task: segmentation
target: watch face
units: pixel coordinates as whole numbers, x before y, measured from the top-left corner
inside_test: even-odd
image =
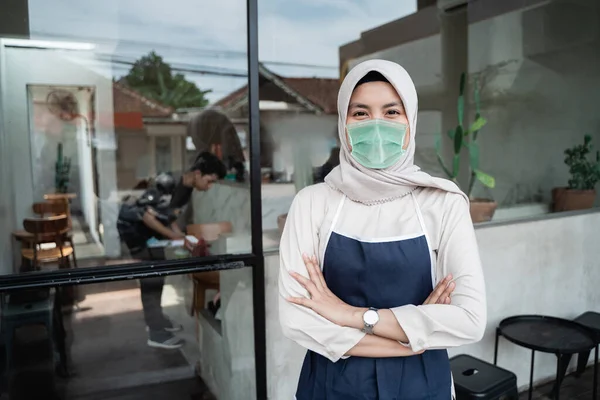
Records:
[[[365,323],[370,324],[368,325],[373,325],[377,323],[379,319],[378,313],[373,310],[369,310],[364,313],[364,314],[363,318]]]

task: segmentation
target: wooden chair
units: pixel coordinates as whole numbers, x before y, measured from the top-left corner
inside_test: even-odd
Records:
[[[59,198],[50,201],[35,203],[32,206],[33,212],[40,218],[44,218],[48,216],[59,216],[63,215],[67,217],[68,225],[68,229],[63,236],[63,242],[69,244],[73,251],[72,256],[74,265],[77,269],[77,261],[75,252],[75,248],[73,240],[73,236],[71,231],[72,227],[72,222],[70,216],[70,209],[68,199],[64,198]]]
[[[30,248],[22,248],[21,253],[23,258],[30,260],[34,269],[38,269],[41,264],[58,262],[60,267],[70,267],[69,256],[73,255],[73,248],[64,243],[64,238],[69,229],[67,216],[61,215],[44,218],[28,218],[23,221],[23,225],[26,232],[30,233],[33,237]],[[54,243],[55,247],[49,248],[45,245]]]

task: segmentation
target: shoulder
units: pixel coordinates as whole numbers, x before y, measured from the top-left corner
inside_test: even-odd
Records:
[[[334,198],[342,195],[330,187],[325,183],[321,183],[317,184],[311,185],[300,190],[296,195],[293,202],[300,204],[309,204],[313,205],[316,204],[327,203]]]
[[[415,192],[415,196],[424,213],[432,214],[441,219],[449,214],[453,214],[459,212],[468,212],[469,204],[463,195],[458,193],[450,192],[440,189],[428,187],[426,188],[418,188]]]

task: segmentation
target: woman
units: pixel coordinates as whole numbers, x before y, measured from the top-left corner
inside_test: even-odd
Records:
[[[339,135],[341,142],[340,164],[327,176],[325,183],[308,187],[298,193],[291,207],[281,241],[280,300],[280,319],[284,334],[308,350],[302,369],[296,396],[297,400],[328,399],[412,399],[449,400],[453,392],[449,360],[445,349],[481,340],[486,324],[486,299],[480,259],[469,211],[468,199],[452,182],[429,176],[413,164],[417,115],[417,97],[414,85],[407,72],[395,63],[371,59],[356,66],[344,80],[338,97]]]

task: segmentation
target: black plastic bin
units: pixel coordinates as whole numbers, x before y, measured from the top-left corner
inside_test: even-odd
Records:
[[[457,400],[518,400],[517,382],[516,375],[509,371],[468,355],[459,355],[450,359],[451,368],[454,381]]]

